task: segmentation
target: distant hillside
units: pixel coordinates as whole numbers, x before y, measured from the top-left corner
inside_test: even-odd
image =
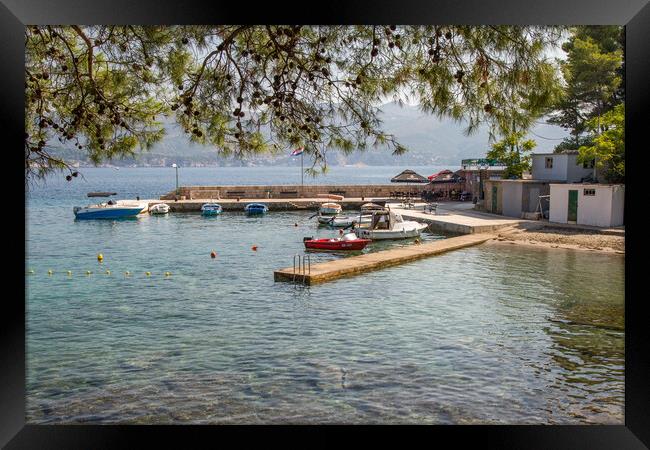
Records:
[[[465,125],[449,119],[440,119],[420,112],[418,107],[406,105],[402,107],[395,103],[387,103],[381,107],[380,119],[386,132],[394,134],[398,140],[409,148],[409,152],[400,156],[392,156],[389,149],[379,148],[356,152],[351,155],[345,155],[334,150],[327,152],[328,163],[332,165],[382,165],[405,164],[420,165],[427,164],[446,165],[460,165],[460,159],[484,157],[489,148],[488,134],[485,129],[469,136],[464,135]],[[110,165],[125,166],[168,166],[175,162],[185,167],[217,165],[221,166],[300,165],[300,158],[287,156],[291,149],[287,149],[286,154],[277,156],[265,155],[243,160],[219,157],[214,148],[191,143],[178,125],[170,118],[165,121],[166,137],[148,151],[140,153],[137,158],[110,161]],[[568,133],[560,127],[540,124],[534,128],[530,137],[537,141],[535,152],[552,152],[553,148]],[[83,165],[88,163],[84,153],[71,148],[53,150],[54,154]],[[306,158],[305,165],[311,164]],[[534,134],[550,139],[542,139]]]

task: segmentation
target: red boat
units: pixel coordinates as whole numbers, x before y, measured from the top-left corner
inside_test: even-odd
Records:
[[[306,249],[327,250],[362,250],[372,240],[368,239],[360,239],[353,233],[348,233],[340,238],[320,239],[305,238],[303,239]]]

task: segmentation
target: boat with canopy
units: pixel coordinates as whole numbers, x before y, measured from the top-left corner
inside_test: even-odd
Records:
[[[366,227],[361,227],[355,226],[353,230],[361,237],[374,240],[391,239],[401,239],[415,237],[419,236],[421,232],[428,227],[428,225],[413,221],[404,221],[401,215],[387,209],[372,212],[371,223]]]

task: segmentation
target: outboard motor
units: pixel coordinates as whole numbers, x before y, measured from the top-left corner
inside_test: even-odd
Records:
[[[303,237],[303,242],[311,240],[313,240],[313,237]]]

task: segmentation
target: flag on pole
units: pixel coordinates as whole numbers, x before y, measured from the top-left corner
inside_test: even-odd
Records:
[[[301,155],[304,151],[304,147],[300,147],[292,151],[293,152],[289,155],[292,156],[296,156]]]

